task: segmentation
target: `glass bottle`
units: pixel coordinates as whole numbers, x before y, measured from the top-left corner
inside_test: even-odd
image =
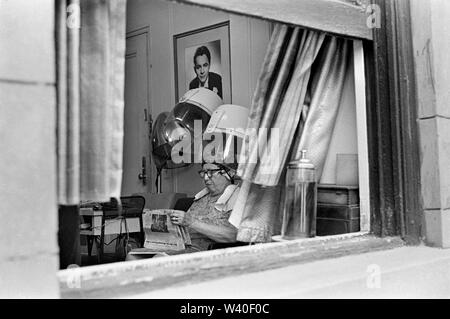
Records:
[[[283,217],[281,234],[281,238],[287,240],[302,238],[315,237],[316,233],[316,208],[317,188],[315,168],[311,161],[306,158],[306,150],[301,150],[301,159],[292,161],[288,164],[286,176],[285,191],[283,203]]]

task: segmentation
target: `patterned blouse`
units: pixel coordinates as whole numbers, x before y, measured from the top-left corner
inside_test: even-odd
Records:
[[[187,213],[192,215],[193,218],[201,222],[217,226],[222,226],[226,228],[235,228],[228,221],[237,196],[239,192],[239,186],[232,184],[227,187],[222,194],[212,195],[205,189],[204,189],[196,195],[193,203]],[[207,250],[209,245],[216,242],[215,241],[191,228],[188,227],[192,244],[189,250],[196,251],[202,251]]]

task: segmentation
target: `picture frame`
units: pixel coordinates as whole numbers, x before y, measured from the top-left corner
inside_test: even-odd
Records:
[[[174,36],[175,90],[175,95],[176,103],[189,90],[201,86],[206,73],[208,74],[205,86],[219,95],[222,99],[224,104],[232,104],[231,83],[230,34],[229,21],[220,23],[175,35]],[[199,49],[201,47],[206,47],[209,52],[210,57],[209,66],[205,68],[206,54],[204,49]],[[197,64],[197,69],[194,64],[194,59],[197,49],[199,50],[196,59],[197,63],[201,62],[203,65]]]

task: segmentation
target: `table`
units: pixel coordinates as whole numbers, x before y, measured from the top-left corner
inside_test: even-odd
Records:
[[[92,249],[92,245],[96,236],[100,236],[100,243],[97,247],[97,241],[96,243],[98,254],[97,254],[99,262],[103,259],[104,239],[105,235],[115,235],[126,234],[125,219],[128,230],[128,233],[140,233],[143,237],[142,220],[138,217],[133,217],[106,219],[103,218],[103,211],[93,209],[95,208],[88,208],[80,208],[80,216],[82,216],[84,223],[88,223],[92,226],[88,229],[80,229],[80,236],[82,235],[87,236],[88,251],[88,255],[91,256]],[[104,227],[102,227],[102,223],[104,223]]]

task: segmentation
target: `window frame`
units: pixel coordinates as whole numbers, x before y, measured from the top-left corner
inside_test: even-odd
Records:
[[[175,256],[169,258],[140,260],[64,270],[58,272],[62,297],[93,297],[116,296],[162,288],[177,284],[216,278],[269,269],[284,267],[290,264],[309,262],[315,260],[402,246],[406,243],[417,244],[421,242],[421,214],[419,172],[420,167],[416,118],[417,106],[415,94],[409,8],[409,3],[401,0],[374,0],[373,3],[381,9],[381,28],[373,29],[373,38],[361,37],[364,54],[366,85],[367,139],[370,167],[368,173],[370,186],[370,232],[363,232],[283,242],[240,247]],[[223,4],[210,0],[178,0],[178,2],[192,4],[222,10]],[[313,0],[317,2],[341,5],[346,1],[330,0]],[[238,0],[248,5],[256,6],[255,0]],[[350,33],[327,31],[349,37]],[[284,0],[292,4],[298,0]],[[301,0],[302,5],[312,0]],[[72,290],[74,282],[80,284]],[[410,81],[400,81],[406,77]]]
[[[293,265],[349,255],[403,247],[405,242],[398,237],[389,237],[381,238],[362,232],[340,235],[302,239],[285,242],[269,243],[193,253],[166,257],[122,262],[62,270],[58,272],[61,298],[113,298],[130,297],[147,292],[182,285],[192,284],[210,280],[256,272]]]
[[[400,236],[408,244],[419,245],[422,241],[422,216],[423,208],[420,199],[420,168],[418,127],[416,122],[418,105],[416,94],[414,66],[414,55],[412,43],[410,7],[409,1],[397,0],[371,0],[380,9],[381,28],[373,28],[373,41],[363,40],[365,60],[367,115],[370,170],[369,176],[371,193],[371,232],[378,236]]]

